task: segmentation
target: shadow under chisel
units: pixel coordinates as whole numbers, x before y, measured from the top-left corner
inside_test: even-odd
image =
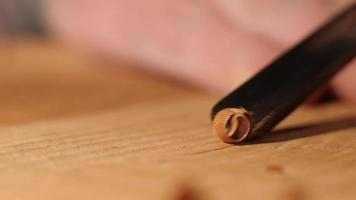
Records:
[[[214,132],[226,143],[238,143],[249,140],[257,136],[267,133],[296,108],[302,103],[314,92],[324,84],[331,78],[356,56],[356,2],[353,5],[335,17],[292,49],[273,62],[263,70],[246,82],[215,105],[212,111],[212,115]]]

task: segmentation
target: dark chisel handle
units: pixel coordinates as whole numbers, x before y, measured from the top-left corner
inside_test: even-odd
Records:
[[[237,89],[216,104],[212,111],[212,117],[214,121],[214,129],[221,139],[229,143],[238,143],[268,132],[297,107],[310,95],[324,84],[356,56],[356,3],[327,23],[296,46],[276,60],[267,67]]]

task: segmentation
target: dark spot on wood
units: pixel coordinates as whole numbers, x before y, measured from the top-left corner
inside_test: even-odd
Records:
[[[275,173],[283,173],[283,167],[279,165],[274,164],[270,164],[269,166],[268,164],[266,168],[268,172]]]
[[[200,193],[196,188],[191,185],[187,184],[184,184],[183,186],[182,184],[178,191],[174,199],[175,200],[201,200],[204,198],[202,198]]]

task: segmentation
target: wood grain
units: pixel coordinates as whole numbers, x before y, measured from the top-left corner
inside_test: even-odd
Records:
[[[276,131],[247,145],[237,146],[224,144],[212,133],[209,112],[217,97],[197,93],[190,89],[162,80],[132,71],[114,69],[112,64],[90,58],[70,48],[46,41],[21,40],[1,43],[0,54],[1,69],[0,80],[0,198],[5,199],[201,199],[282,199],[354,199],[356,195],[356,106],[336,104],[302,108],[281,124]]]

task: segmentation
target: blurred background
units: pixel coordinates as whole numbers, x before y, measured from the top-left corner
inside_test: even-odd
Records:
[[[169,1],[161,0],[142,1],[136,0],[0,0],[0,35],[2,46],[9,41],[20,38],[36,38],[68,45],[99,59],[108,60],[114,63],[134,63],[132,68],[177,81],[182,84],[189,85],[209,93],[222,94],[236,87],[263,67],[276,57],[299,41],[336,13],[354,2],[353,0],[267,0],[263,1],[253,0],[173,0]],[[348,67],[332,82],[331,87],[335,95],[348,102],[356,102],[356,96],[352,89],[356,86],[356,69],[355,62]]]

